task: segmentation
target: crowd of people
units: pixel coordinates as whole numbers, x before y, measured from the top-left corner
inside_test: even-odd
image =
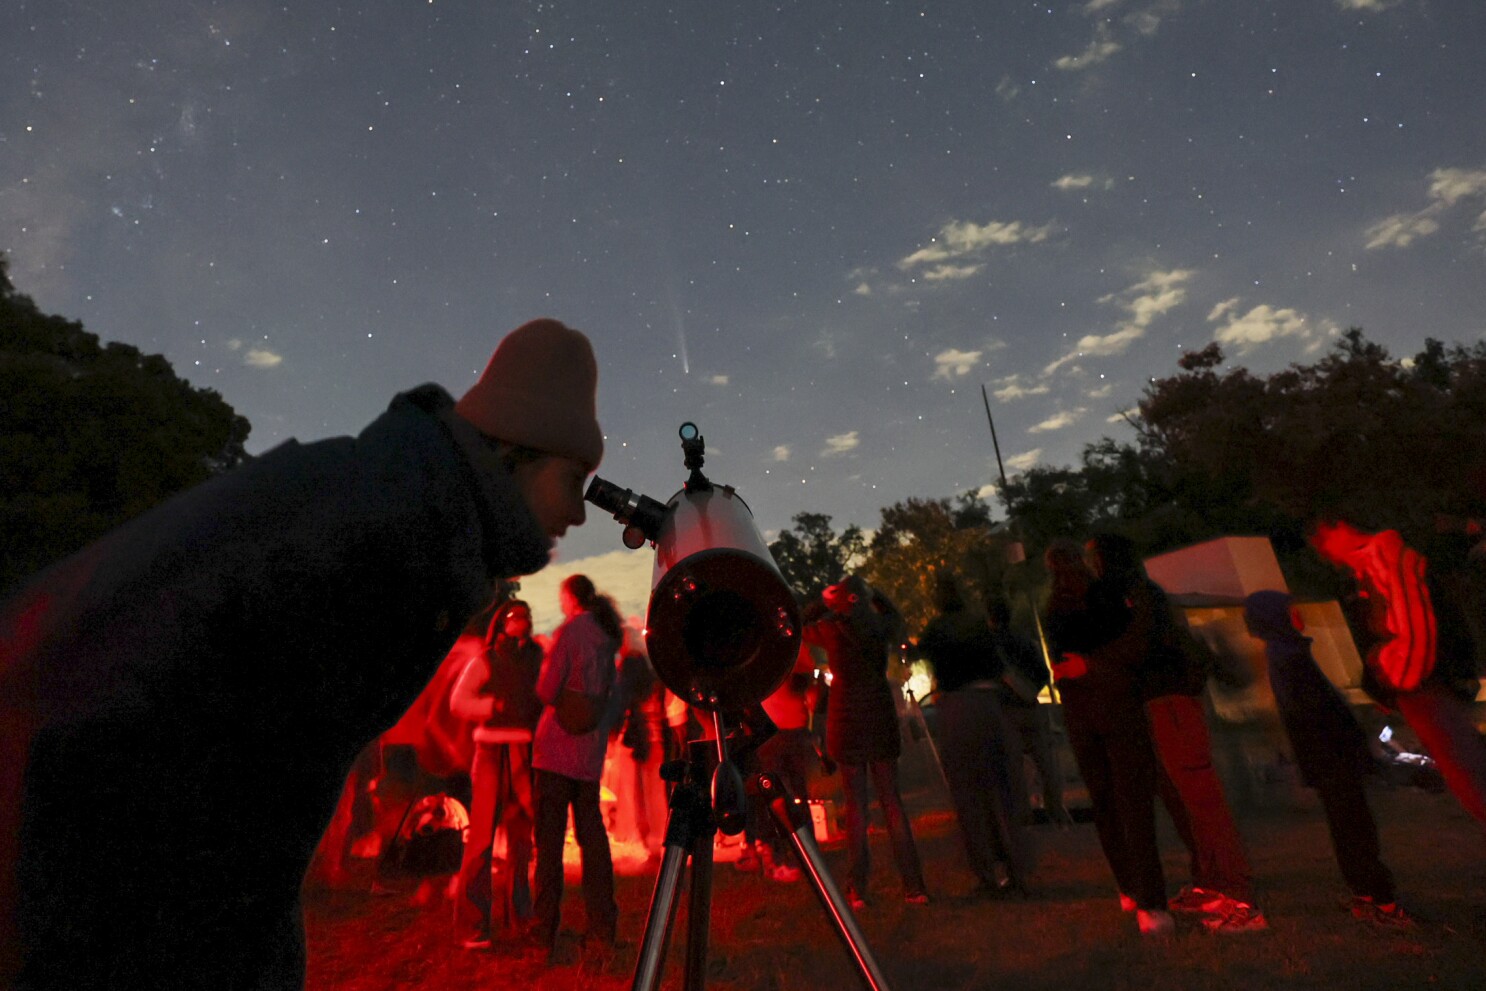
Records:
[[[891,657],[922,659],[932,672],[935,747],[975,884],[968,899],[1036,898],[1033,789],[1047,823],[1069,826],[1052,712],[1040,699],[1052,684],[1120,907],[1134,914],[1140,934],[1165,936],[1183,913],[1218,935],[1266,931],[1245,844],[1215,767],[1205,699],[1211,661],[1160,587],[1147,577],[1131,540],[1103,532],[1084,542],[1056,541],[1044,555],[1049,587],[1040,615],[1048,650],[1012,631],[1009,603],[997,595],[977,603],[953,574],[938,575],[934,588],[935,616],[914,639],[892,601],[857,575],[847,577],[804,605],[802,643],[795,666],[761,706],[777,729],[763,746],[743,757],[745,773],[770,772],[801,798],[819,773],[838,774],[845,819],[845,897],[857,912],[870,906],[869,795],[875,797],[907,904],[927,905],[931,897],[898,780],[905,698],[890,673]],[[659,772],[702,728],[651,669],[637,617],[626,623],[586,576],[573,575],[560,586],[563,623],[551,637],[534,638],[529,605],[516,599],[499,606],[478,649],[454,684],[451,709],[473,725],[472,804],[457,894],[462,946],[481,949],[505,938],[551,950],[557,936],[566,823],[570,814],[581,857],[587,945],[611,945],[617,936],[610,840],[639,846],[653,862],[663,853],[668,787]],[[1387,929],[1413,927],[1382,857],[1363,782],[1374,763],[1366,736],[1343,697],[1317,665],[1293,600],[1284,592],[1265,590],[1243,602],[1245,626],[1265,647],[1269,683],[1303,783],[1317,790],[1354,915]],[[1406,649],[1420,633],[1390,610],[1403,578],[1367,580],[1382,635],[1369,655],[1367,680],[1387,682],[1390,702],[1414,721],[1470,721],[1462,702],[1398,705],[1399,694],[1439,691],[1433,663]],[[786,884],[802,877],[787,838],[757,801],[751,804],[734,866]],[[1433,748],[1465,807],[1479,817],[1479,738],[1461,729],[1455,746]],[[1188,883],[1171,895],[1163,873],[1156,820],[1158,799],[1188,853]],[[1319,525],[1313,545],[1326,559],[1344,563],[1336,528],[1345,526],[1353,561],[1366,535],[1346,524]],[[1435,622],[1426,600],[1412,606],[1427,638]],[[1384,660],[1383,648],[1415,655],[1412,667]],[[1388,665],[1416,676],[1406,688]],[[1425,726],[1421,735],[1436,740],[1447,730]],[[528,878],[535,842],[535,895]],[[601,812],[600,789],[613,799]]]

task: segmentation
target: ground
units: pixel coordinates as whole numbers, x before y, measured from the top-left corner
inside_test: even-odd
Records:
[[[1415,934],[1380,933],[1353,919],[1340,905],[1345,892],[1315,803],[1294,792],[1241,815],[1270,932],[1219,938],[1186,924],[1169,941],[1141,939],[1131,916],[1121,913],[1091,825],[1035,828],[1040,857],[1031,900],[967,903],[971,880],[951,817],[931,788],[909,796],[933,901],[925,907],[904,905],[885,836],[873,831],[872,905],[858,914],[870,945],[895,991],[1001,988],[1165,989],[1402,988],[1478,989],[1486,985],[1486,839],[1449,796],[1405,787],[1374,790],[1385,859],[1397,875],[1402,899],[1422,922]],[[599,955],[581,950],[582,906],[574,874],[564,901],[565,929],[550,965],[543,955],[510,950],[466,951],[454,939],[451,904],[429,884],[420,898],[412,886],[387,894],[370,894],[370,865],[358,863],[347,887],[305,893],[311,991],[520,987],[547,989],[628,988],[654,880],[654,868],[621,856],[617,886],[622,946]],[[717,865],[708,986],[723,991],[784,991],[862,986],[807,885],[772,883],[723,861]],[[1187,880],[1184,854],[1168,830],[1163,836],[1168,882],[1173,891]],[[672,941],[664,987],[679,987],[684,919]],[[844,876],[844,853],[827,848],[837,878]]]

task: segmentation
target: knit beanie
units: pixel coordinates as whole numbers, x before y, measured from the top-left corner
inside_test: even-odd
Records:
[[[602,457],[603,437],[595,413],[597,367],[588,337],[557,321],[544,318],[528,322],[510,333],[499,343],[480,379],[456,402],[455,411],[484,434],[506,442],[579,460],[591,471]]]

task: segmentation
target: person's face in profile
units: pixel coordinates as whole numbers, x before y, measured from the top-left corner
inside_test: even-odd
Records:
[[[549,455],[536,461],[520,465],[515,471],[515,481],[524,501],[546,534],[554,538],[563,537],[568,527],[581,525],[585,521],[584,484],[589,472],[584,464],[575,459],[559,455]]]

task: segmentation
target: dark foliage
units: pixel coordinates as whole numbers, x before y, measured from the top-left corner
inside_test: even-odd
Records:
[[[0,444],[0,596],[13,589],[27,576],[171,496],[241,462],[250,426],[215,391],[193,387],[175,374],[167,359],[118,342],[103,344],[78,322],[43,313],[11,284],[5,257],[0,258]]]

